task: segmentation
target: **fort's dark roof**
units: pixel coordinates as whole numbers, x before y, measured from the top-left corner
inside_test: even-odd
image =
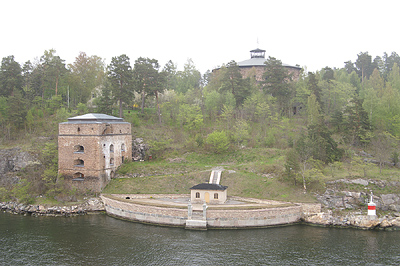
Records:
[[[116,117],[104,114],[94,113],[89,113],[84,115],[68,118],[68,122],[66,123],[105,123],[120,122],[118,123],[124,122],[123,119],[123,118]]]
[[[251,57],[250,59],[239,62],[236,64],[240,67],[261,67],[265,66],[265,61],[266,63],[267,59],[265,59],[265,50],[263,50],[258,48],[250,51]],[[301,69],[301,68],[297,66],[293,66],[286,64],[282,63],[283,68],[284,67],[295,68]]]
[[[202,183],[197,185],[196,185],[190,188],[190,189],[207,190],[221,190],[223,191],[227,189],[228,188],[227,186],[223,186],[219,184]]]

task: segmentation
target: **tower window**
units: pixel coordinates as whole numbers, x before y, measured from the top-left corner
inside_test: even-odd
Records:
[[[84,153],[84,147],[81,145],[75,145],[74,148],[74,153]]]
[[[83,181],[84,179],[84,174],[83,174],[79,172],[78,172],[74,174],[73,177],[73,181]]]
[[[125,151],[125,144],[122,144],[121,147],[121,151]]]
[[[110,158],[110,165],[114,165],[114,158]]]
[[[84,161],[80,159],[76,159],[75,161],[74,159],[74,166],[80,167],[84,167]]]
[[[110,146],[110,152],[113,153],[114,151],[114,146],[112,143]]]

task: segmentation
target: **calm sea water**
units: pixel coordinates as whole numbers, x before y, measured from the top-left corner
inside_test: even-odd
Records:
[[[365,231],[352,229],[325,228],[302,225],[250,230],[223,230],[191,231],[178,228],[171,228],[146,225],[119,220],[103,215],[89,215],[69,218],[59,217],[27,217],[0,212],[0,265],[400,265],[400,231]]]

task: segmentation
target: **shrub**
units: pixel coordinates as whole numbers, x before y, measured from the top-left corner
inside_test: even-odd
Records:
[[[227,151],[229,147],[229,140],[225,132],[223,131],[214,131],[208,135],[205,142],[207,145],[209,150],[215,153],[219,154],[223,153]]]

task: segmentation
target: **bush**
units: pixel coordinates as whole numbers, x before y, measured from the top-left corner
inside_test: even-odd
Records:
[[[228,150],[230,142],[225,132],[223,131],[214,131],[207,136],[205,143],[206,143],[209,150],[215,153],[220,154],[225,152]]]

